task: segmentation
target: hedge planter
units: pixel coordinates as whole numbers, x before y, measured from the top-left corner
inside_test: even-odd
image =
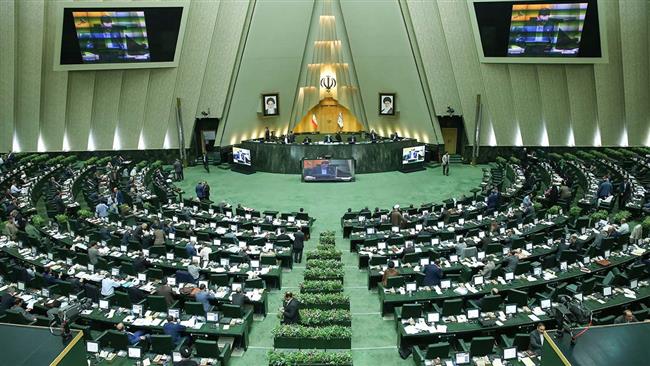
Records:
[[[311,350],[307,351],[286,352],[280,351],[269,351],[268,356],[269,362],[269,366],[324,366],[328,365],[345,366],[352,366],[352,356],[349,351],[341,352],[329,352],[317,350]]]
[[[351,338],[338,338],[326,339],[305,338],[301,337],[297,338],[289,337],[274,337],[274,348],[295,349],[351,349]]]

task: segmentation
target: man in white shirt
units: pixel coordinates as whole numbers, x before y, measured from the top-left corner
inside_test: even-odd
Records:
[[[18,186],[17,181],[14,180],[11,185],[10,190],[11,194],[15,196],[20,195],[20,194],[22,191],[20,187]]]
[[[620,225],[619,226],[616,230],[613,235],[615,237],[617,237],[629,234],[630,232],[629,225],[626,221],[625,219],[621,219]]]
[[[101,292],[101,296],[110,296],[114,294],[115,288],[117,288],[121,286],[119,282],[114,281],[111,277],[107,276],[102,280]]]

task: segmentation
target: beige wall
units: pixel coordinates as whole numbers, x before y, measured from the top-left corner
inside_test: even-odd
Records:
[[[418,78],[423,77],[428,82],[435,113],[444,114],[448,104],[464,117],[469,136],[473,135],[476,94],[481,94],[484,102],[481,144],[516,145],[566,145],[571,141],[580,146],[593,146],[599,130],[601,145],[650,145],[650,121],[649,0],[603,0],[609,52],[609,64],[588,65],[547,65],[479,64],[465,0],[400,0],[408,9],[426,74],[417,74],[398,0],[342,0],[341,5],[370,127],[389,131],[394,128],[435,143],[437,127],[432,128]],[[54,2],[71,0],[1,0],[0,7],[0,151],[11,149],[14,135],[22,151],[36,151],[41,137],[41,148],[52,151],[62,150],[65,135],[70,150],[87,150],[91,135],[96,149],[113,149],[117,135],[121,149],[137,149],[141,135],[146,149],[177,147],[174,100],[181,97],[185,133],[190,133],[194,118],[209,107],[214,118],[222,116],[249,2],[241,0],[192,0],[179,67],[175,68],[141,70],[52,72],[53,43],[56,26]],[[313,1],[257,0],[226,127],[218,132],[224,146],[255,135],[267,124],[280,129],[288,125]],[[397,91],[400,114],[396,119],[379,118],[375,113],[377,91]],[[281,91],[281,116],[273,119],[258,118],[260,92]],[[265,40],[270,31],[278,40],[271,49]]]
[[[471,28],[467,2],[463,0],[406,0],[416,32],[437,114],[444,112],[449,104],[458,112],[462,114],[471,137],[474,129],[476,94],[481,94],[484,102],[481,144],[516,145],[518,140],[525,145],[541,145],[545,142],[544,131],[546,131],[549,145],[567,146],[572,130],[576,145],[589,146],[594,144],[594,135],[599,127],[602,145],[618,146],[626,141],[630,145],[650,145],[650,66],[649,55],[650,41],[648,37],[650,2],[646,0],[611,0],[599,1],[605,6],[606,16],[600,20],[606,22],[610,63],[594,65],[553,65],[479,64]],[[496,141],[489,136],[492,130]]]
[[[52,71],[53,47],[56,25],[55,3],[66,0],[1,0],[0,5],[0,67],[0,151],[12,148],[14,132],[21,151],[37,151],[40,134],[43,148],[50,151],[62,150],[65,133],[70,150],[87,150],[91,134],[96,150],[108,150],[118,147],[124,149],[137,149],[141,134],[145,149],[154,149],[178,146],[176,127],[175,100],[181,98],[185,133],[191,132],[195,117],[209,108],[212,116],[220,118],[248,5],[247,1],[217,0],[191,0],[180,64],[175,68],[128,70],[56,72]]]

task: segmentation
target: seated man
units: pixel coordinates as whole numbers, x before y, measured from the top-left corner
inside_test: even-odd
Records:
[[[538,323],[536,329],[531,332],[529,336],[530,340],[530,350],[535,353],[539,355],[541,352],[542,346],[544,342],[545,325],[542,323]]]
[[[423,286],[435,286],[439,285],[443,276],[443,272],[439,266],[439,259],[435,259],[432,263],[425,265],[423,270],[424,278],[422,282]]]
[[[16,298],[14,304],[14,305],[11,309],[11,310],[15,310],[23,316],[26,322],[32,322],[36,320],[36,319],[35,315],[31,314],[25,310],[24,306],[24,302],[22,298]]]
[[[208,291],[207,292],[206,287],[204,283],[199,284],[199,290],[200,290],[195,296],[196,301],[201,303],[203,306],[204,311],[208,312],[212,306],[209,301],[215,299],[215,296]]]
[[[382,280],[382,285],[385,286],[387,285],[387,281],[389,277],[391,277],[399,275],[399,274],[398,270],[394,269],[395,265],[393,261],[389,261],[388,263],[388,267],[384,272]]]
[[[117,331],[126,333],[128,337],[129,343],[130,345],[134,345],[138,343],[139,341],[143,341],[149,339],[150,335],[148,334],[143,330],[139,330],[135,332],[131,332],[127,331],[125,325],[121,322],[116,325],[116,329]]]
[[[174,317],[170,315],[167,318],[167,323],[163,327],[163,332],[168,335],[170,335],[172,339],[172,343],[176,346],[180,344],[183,340],[181,333],[186,331],[186,327],[178,323]]]
[[[634,323],[638,322],[637,318],[633,315],[632,311],[628,310],[625,310],[623,314],[619,316],[614,320],[614,324],[621,324]]]
[[[197,362],[191,359],[191,355],[192,353],[190,348],[186,347],[183,347],[180,349],[181,361],[176,362],[175,361],[173,366],[198,366]]]

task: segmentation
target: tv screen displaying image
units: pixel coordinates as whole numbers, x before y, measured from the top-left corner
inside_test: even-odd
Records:
[[[87,3],[81,4],[62,3],[60,29],[60,36],[56,45],[55,70],[111,69],[140,67],[173,67],[177,64],[187,12],[184,1],[159,3],[153,7],[142,2],[124,3],[111,3],[110,8],[104,3]]]
[[[508,56],[531,56],[535,57],[542,56],[565,56],[574,57],[578,55],[588,3],[557,3],[513,4],[512,9],[508,50]]]
[[[242,165],[251,166],[251,155],[250,150],[236,147],[233,147],[232,155],[233,157],[233,163],[234,163]]]
[[[343,182],[349,182],[354,180],[354,160],[350,159],[303,159],[302,164],[302,179],[306,182],[322,182],[326,181]]]
[[[404,165],[424,162],[425,158],[425,146],[416,146],[412,147],[403,148],[402,157],[402,164]]]
[[[474,10],[470,15],[481,62],[548,63],[586,63],[607,62],[606,39],[600,35],[605,34],[604,25],[599,20],[599,3],[595,0],[532,1],[475,0],[467,0],[472,2]]]

